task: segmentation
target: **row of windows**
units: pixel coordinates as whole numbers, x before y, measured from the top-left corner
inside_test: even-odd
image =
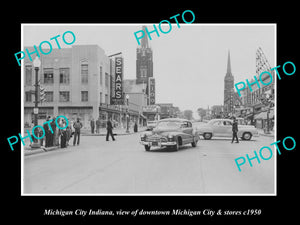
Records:
[[[69,102],[70,100],[70,92],[68,91],[60,91],[59,94],[59,102]],[[53,91],[45,91],[45,102],[53,102]],[[88,91],[81,91],[81,101],[84,102],[88,101]],[[25,92],[25,101],[28,102],[32,102],[32,94],[29,90],[28,92]]]
[[[59,102],[69,102],[70,100],[70,92],[68,91],[60,91],[59,94]],[[53,102],[53,91],[45,91],[45,102]],[[83,102],[87,102],[88,100],[88,91],[81,91],[81,101]],[[32,102],[32,94],[29,90],[28,92],[25,92],[25,101],[28,102]],[[107,105],[108,101],[108,96],[109,95],[105,94],[105,102]],[[102,103],[102,92],[100,92],[100,103]]]
[[[59,68],[59,83],[62,84],[69,84],[70,82],[70,68]],[[43,71],[43,83],[46,84],[53,84],[54,82],[54,69],[52,68],[44,68]],[[88,82],[88,64],[81,64],[81,83],[83,84],[87,84]],[[32,85],[32,67],[31,65],[27,65],[26,67],[25,65],[25,84],[28,85]],[[105,86],[109,88],[109,74],[105,72]],[[102,71],[102,67],[100,65],[100,85],[102,85],[103,77]]]

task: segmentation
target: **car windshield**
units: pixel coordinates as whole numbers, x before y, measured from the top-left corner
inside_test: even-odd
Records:
[[[180,128],[180,127],[182,123],[178,121],[162,121],[158,123],[156,127],[157,128]]]

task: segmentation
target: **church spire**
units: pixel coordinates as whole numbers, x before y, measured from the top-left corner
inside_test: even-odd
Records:
[[[230,55],[230,51],[228,51],[228,58],[227,67],[227,71],[226,75],[231,76],[232,76],[231,69]]]
[[[144,48],[149,48],[148,43],[148,35],[145,34],[147,34],[146,31],[146,26],[142,26],[142,30],[144,31],[145,36],[142,38],[141,43],[141,47]]]

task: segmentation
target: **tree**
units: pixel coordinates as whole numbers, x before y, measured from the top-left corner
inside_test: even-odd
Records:
[[[200,118],[200,121],[203,121],[203,119],[206,115],[206,110],[202,108],[198,108],[197,111]]]
[[[184,110],[183,115],[185,119],[192,120],[193,118],[193,111],[191,110]]]

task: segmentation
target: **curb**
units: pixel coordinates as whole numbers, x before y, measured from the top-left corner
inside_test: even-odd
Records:
[[[46,149],[44,146],[44,148],[40,148],[34,149],[30,148],[24,149],[24,156],[25,156],[41,153],[51,151],[56,150],[61,148],[58,146],[54,146],[56,147],[50,147]]]

